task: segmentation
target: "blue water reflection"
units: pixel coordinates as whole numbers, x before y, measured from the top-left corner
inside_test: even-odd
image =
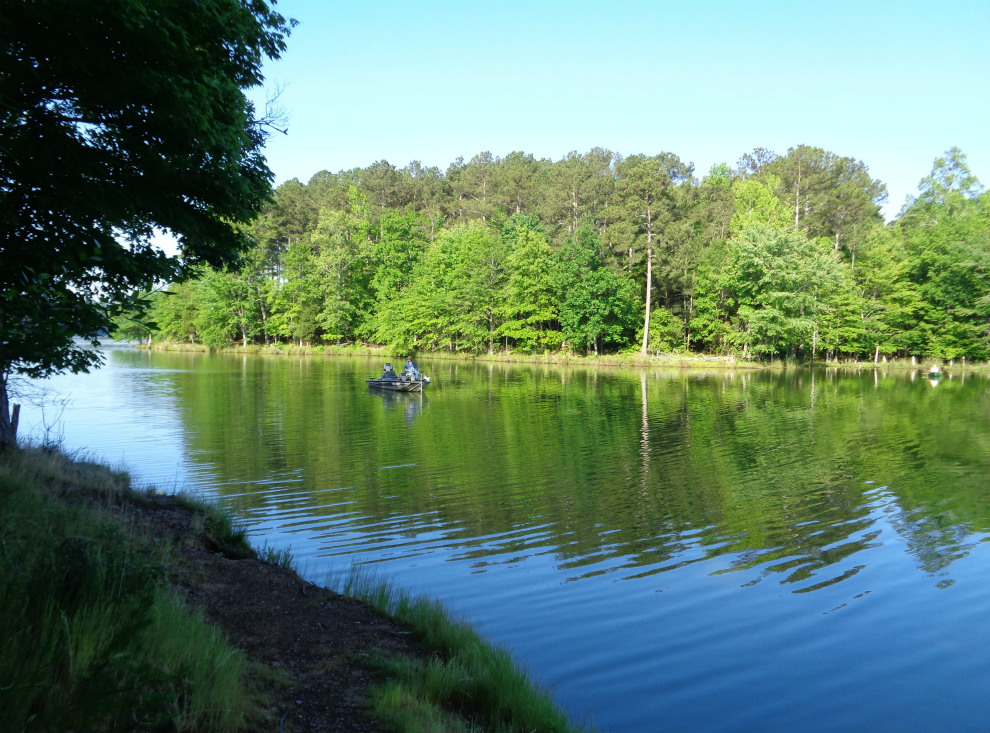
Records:
[[[219,499],[241,517],[258,543],[290,548],[303,572],[319,582],[362,562],[442,600],[492,638],[509,646],[576,716],[587,714],[604,729],[676,731],[987,731],[990,717],[990,393],[986,377],[948,375],[934,391],[925,379],[903,372],[699,373],[573,369],[436,362],[430,395],[377,395],[362,386],[371,361],[157,354],[114,350],[107,368],[91,375],[59,377],[51,386],[73,397],[63,416],[65,443],[125,463],[144,481],[196,490]]]

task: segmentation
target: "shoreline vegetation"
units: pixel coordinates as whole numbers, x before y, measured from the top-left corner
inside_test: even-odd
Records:
[[[336,590],[303,581],[292,568],[291,551],[249,547],[245,532],[226,514],[184,495],[132,489],[128,474],[49,448],[28,447],[0,452],[0,611],[7,629],[0,643],[0,729],[22,731],[72,730],[241,731],[425,731],[580,731],[590,727],[574,723],[555,705],[551,694],[533,682],[506,650],[482,640],[464,621],[451,618],[437,601],[408,595],[381,578],[353,569]]]
[[[816,361],[783,359],[760,362],[735,357],[698,354],[663,354],[644,357],[638,353],[588,355],[560,352],[537,354],[502,352],[476,354],[460,352],[432,351],[415,353],[420,358],[443,361],[469,361],[485,363],[507,363],[573,366],[647,368],[771,370],[813,368],[824,368],[844,370],[891,369],[927,371],[935,364],[942,371],[990,371],[990,361],[959,359],[895,359],[883,357],[876,362],[852,360]],[[395,360],[406,353],[385,347],[365,344],[303,346],[282,343],[238,345],[211,348],[201,344],[166,340],[136,344],[136,348],[167,352],[246,354],[285,356],[364,356]]]
[[[613,356],[624,362],[674,354],[678,360],[716,355],[750,362],[879,363],[892,360],[981,361],[990,359],[990,194],[970,171],[964,152],[954,147],[937,159],[913,198],[890,223],[880,213],[887,192],[862,161],[803,144],[780,155],[760,148],[742,157],[734,170],[724,162],[700,176],[674,153],[626,156],[600,148],[552,162],[518,152],[501,159],[486,153],[441,169],[397,168],[385,161],[349,171],[319,171],[307,184],[294,179],[279,186],[265,210],[242,229],[248,244],[240,259],[221,270],[199,269],[138,299],[148,314],[145,324],[139,307],[115,324],[129,339],[160,338],[225,349],[231,344],[319,346],[378,343],[399,353],[534,354]]]

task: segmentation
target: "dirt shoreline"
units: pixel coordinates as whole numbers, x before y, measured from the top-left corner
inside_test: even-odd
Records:
[[[305,581],[292,570],[249,557],[223,545],[195,520],[195,511],[182,506],[170,496],[150,495],[140,505],[122,508],[137,530],[174,547],[168,582],[186,597],[189,607],[202,610],[208,620],[225,632],[233,646],[243,651],[254,668],[256,680],[272,701],[260,717],[261,729],[298,733],[313,731],[348,731],[375,733],[387,731],[371,714],[366,704],[368,686],[376,681],[374,659],[399,655],[420,658],[426,656],[405,628],[370,606]]]

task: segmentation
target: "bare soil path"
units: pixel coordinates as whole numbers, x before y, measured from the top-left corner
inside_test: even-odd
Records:
[[[153,536],[175,546],[171,582],[184,593],[191,607],[202,609],[208,619],[225,632],[233,646],[243,650],[249,660],[262,668],[259,676],[272,691],[273,705],[264,715],[267,729],[292,733],[315,731],[345,731],[375,733],[384,730],[366,708],[366,689],[376,678],[373,662],[376,657],[400,655],[423,657],[423,652],[401,626],[368,605],[304,581],[294,571],[244,556],[222,545],[194,520],[194,513],[166,496],[152,496],[139,508],[131,508],[133,522]]]

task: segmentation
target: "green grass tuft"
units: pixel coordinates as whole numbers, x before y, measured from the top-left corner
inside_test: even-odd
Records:
[[[399,730],[432,730],[477,729],[496,733],[514,731],[578,731],[587,729],[572,722],[556,704],[551,693],[537,685],[504,648],[492,645],[481,638],[465,621],[452,618],[437,600],[410,595],[378,576],[355,568],[343,581],[340,592],[361,599],[408,626],[415,637],[435,656],[428,661],[402,659],[383,662],[389,681],[375,689],[374,709],[377,716],[390,721]],[[465,728],[452,728],[449,717],[454,711],[464,722]]]
[[[258,552],[258,558],[264,562],[269,564],[288,569],[293,569],[294,565],[294,557],[291,551],[291,547],[279,549],[270,546],[266,540],[261,548]]]

